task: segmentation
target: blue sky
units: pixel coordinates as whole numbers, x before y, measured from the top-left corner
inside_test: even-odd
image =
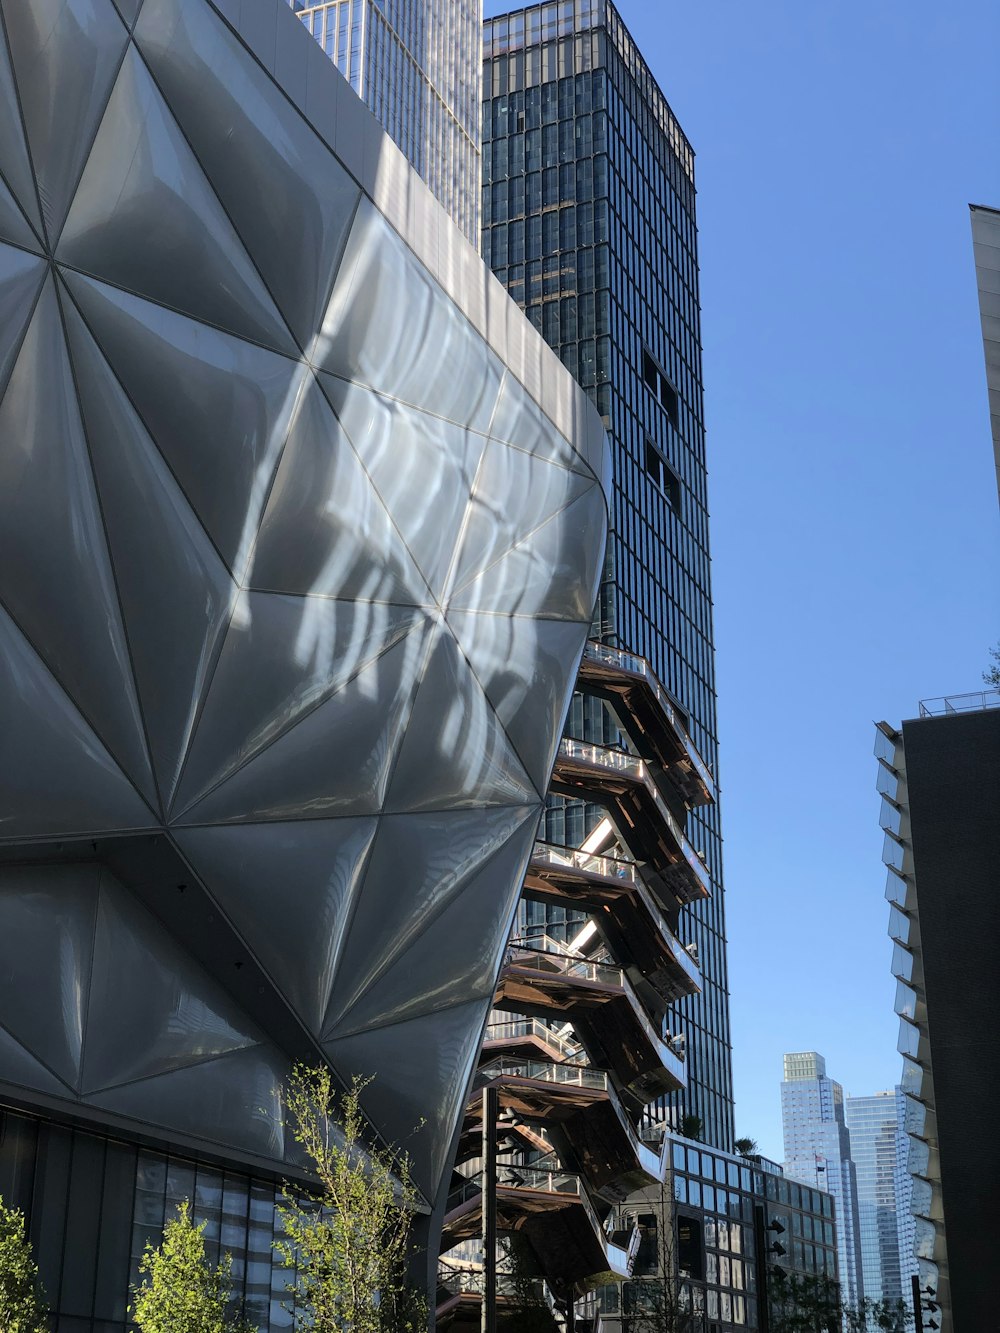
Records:
[[[894,1083],[899,1073],[875,778],[872,721],[913,716],[918,699],[980,688],[989,645],[1000,639],[1000,531],[967,204],[1000,205],[1000,10],[993,0],[966,0],[947,6],[922,0],[696,0],[688,4],[618,0],[619,8],[696,149],[731,994],[738,1133],[754,1135],[768,1154],[781,1160],[779,1092],[783,1051],[817,1048],[849,1093],[865,1094]],[[510,7],[486,0],[487,15]]]

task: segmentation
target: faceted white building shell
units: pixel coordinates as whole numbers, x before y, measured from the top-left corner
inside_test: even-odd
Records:
[[[0,40],[0,1098],[263,1166],[291,1161],[274,1100],[290,1060],[328,1060],[343,1080],[373,1074],[365,1109],[383,1139],[406,1142],[427,1200],[439,1193],[588,627],[605,546],[608,449],[589,404],[285,5],[277,0],[1,0],[7,40]]]

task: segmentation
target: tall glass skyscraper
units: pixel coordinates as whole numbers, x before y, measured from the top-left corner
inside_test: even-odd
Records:
[[[594,632],[602,641],[643,655],[678,703],[698,752],[716,770],[717,743],[693,152],[652,74],[610,0],[563,0],[515,10],[484,25],[483,190],[483,257],[596,404],[611,437],[614,460],[612,530]],[[675,1006],[687,1046],[690,1087],[668,1110],[678,1124],[683,1113],[700,1116],[706,1141],[725,1150],[732,1146],[733,1110],[719,807],[707,806],[687,814],[689,835],[712,876],[713,896],[684,913],[704,974],[704,992]],[[578,806],[550,811],[546,837],[579,845],[595,814]],[[576,700],[569,726],[582,739],[610,741],[608,720],[593,701]]]
[[[784,1055],[784,1078],[781,1089],[785,1173],[792,1179],[832,1194],[835,1202],[838,1252],[838,1267],[842,1298],[849,1306],[857,1306],[867,1294],[864,1283],[859,1221],[857,1175],[851,1153],[851,1138],[845,1122],[843,1087],[827,1076],[824,1057],[814,1052],[798,1052]]]
[[[910,1275],[917,1270],[912,1253],[912,1220],[907,1224],[909,1209],[908,1173],[900,1171],[901,1148],[905,1165],[904,1099],[901,1088],[863,1097],[848,1097],[844,1104],[845,1122],[850,1133],[851,1155],[856,1169],[863,1278],[865,1295],[872,1300],[910,1300]],[[910,1248],[905,1248],[907,1234],[910,1239]],[[899,1197],[902,1184],[905,1197]]]
[[[288,0],[293,9],[427,183],[434,194],[474,244],[479,244],[480,147],[479,142],[481,0],[324,0],[320,3]]]

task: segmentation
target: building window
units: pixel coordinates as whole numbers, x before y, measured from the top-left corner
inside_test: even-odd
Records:
[[[660,367],[645,347],[643,353],[643,380],[653,395],[666,412],[673,427],[678,429],[678,394]]]
[[[654,443],[647,438],[645,444],[645,469],[647,474],[665,496],[674,512],[679,514],[681,507],[681,484],[680,479],[663,457]]]

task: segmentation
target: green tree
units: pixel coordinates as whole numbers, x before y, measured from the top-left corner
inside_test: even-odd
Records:
[[[1000,643],[997,646],[989,650],[989,655],[992,660],[992,664],[988,668],[983,674],[983,680],[985,684],[994,688],[1000,688]]]
[[[872,1329],[887,1333],[906,1333],[911,1325],[903,1301],[874,1301],[866,1299],[857,1306],[848,1306],[841,1301],[839,1285],[827,1276],[799,1277],[795,1275],[780,1277],[772,1272],[771,1281],[771,1333],[859,1333],[869,1333]]]
[[[155,1248],[147,1242],[139,1270],[148,1280],[135,1289],[131,1314],[142,1333],[257,1333],[257,1329],[242,1320],[230,1318],[227,1310],[231,1289],[231,1256],[227,1253],[215,1269],[208,1263],[203,1234],[206,1223],[195,1225],[191,1218],[189,1202],[185,1200],[178,1207],[176,1216],[167,1221],[161,1246]]]
[[[8,1208],[0,1197],[0,1328],[6,1333],[45,1333],[49,1326],[46,1313],[46,1305],[37,1267],[32,1258],[31,1246],[25,1234],[25,1220],[21,1212]]]
[[[701,1117],[693,1114],[688,1114],[683,1117],[680,1131],[683,1137],[694,1140],[700,1140],[703,1132],[703,1122]]]
[[[328,1068],[295,1067],[284,1095],[286,1125],[309,1158],[319,1186],[314,1198],[289,1191],[289,1203],[279,1209],[286,1237],[275,1244],[278,1255],[297,1275],[288,1288],[311,1333],[414,1333],[427,1327],[427,1302],[407,1280],[408,1265],[415,1252],[411,1238],[411,1221],[418,1199],[406,1157],[397,1152],[369,1148],[362,1137],[365,1124],[359,1101],[366,1082],[356,1079],[349,1092],[339,1096]]]
[[[751,1158],[759,1155],[759,1147],[757,1141],[751,1137],[743,1137],[735,1140],[734,1145],[735,1152],[739,1155],[745,1158]]]

